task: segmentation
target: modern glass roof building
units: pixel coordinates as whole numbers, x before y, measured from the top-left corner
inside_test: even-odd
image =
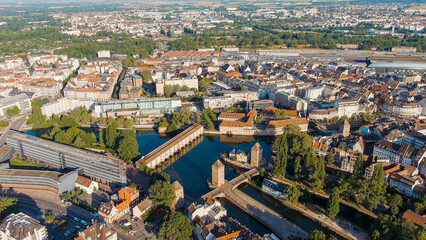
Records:
[[[426,73],[426,62],[374,62],[367,67],[375,69],[378,72],[415,72]]]

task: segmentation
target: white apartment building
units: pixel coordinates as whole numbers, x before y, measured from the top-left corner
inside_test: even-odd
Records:
[[[213,97],[204,97],[203,100],[203,104],[204,108],[209,108],[209,107],[213,109],[220,109],[224,108],[229,107],[232,105],[233,105],[232,97],[226,96],[215,96]]]
[[[320,86],[318,87],[308,88],[306,91],[305,96],[306,98],[313,99],[321,98],[323,95],[324,90],[324,86]]]
[[[247,103],[254,100],[258,100],[259,98],[259,94],[258,92],[244,91],[233,91],[231,92],[225,92],[223,95],[227,97],[231,97],[233,103],[243,102],[247,102]]]
[[[4,219],[1,223],[0,228],[0,239],[9,240],[43,240],[48,239],[48,234],[47,230],[45,226],[41,225],[39,221],[21,212],[17,214],[11,214]]]
[[[393,113],[398,116],[403,117],[409,117],[420,116],[422,112],[422,108],[423,109],[421,104],[417,102],[413,103],[406,103],[399,105],[395,105],[393,108]]]
[[[335,102],[335,108],[337,108],[338,112],[338,117],[340,118],[344,116],[350,117],[355,114],[359,114],[359,104],[357,99],[350,99],[346,100],[340,100]]]
[[[109,50],[101,50],[103,51],[98,51],[97,56],[100,58],[110,58],[111,56],[111,54]]]
[[[61,98],[54,102],[49,103],[42,106],[41,109],[42,113],[49,118],[53,116],[53,115],[57,115],[68,112],[80,107],[84,107],[87,109],[91,109],[95,101],[91,100],[84,100],[68,98]]]
[[[212,198],[208,198],[204,204],[195,205],[194,202],[188,209],[188,213],[191,220],[192,221],[197,216],[203,219],[211,218],[217,220],[219,220],[222,216],[226,216],[227,214],[227,210],[221,206],[220,202]]]
[[[189,88],[190,89],[194,88],[198,90],[198,78],[170,78],[172,79],[162,80],[158,80],[156,83],[156,91],[157,95],[164,95],[164,90],[165,86],[178,86],[182,87],[185,86]]]
[[[75,186],[83,190],[89,194],[91,194],[98,189],[99,189],[98,183],[97,182],[87,178],[80,176],[78,176],[75,182]]]
[[[400,145],[395,143],[390,142],[386,140],[381,140],[379,143],[374,146],[373,155],[377,155],[378,158],[386,158],[390,160],[390,162],[394,163],[397,162],[398,158],[398,151],[400,147]]]

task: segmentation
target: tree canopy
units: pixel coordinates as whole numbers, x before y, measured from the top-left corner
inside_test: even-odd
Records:
[[[179,212],[175,212],[165,216],[163,222],[161,226],[158,234],[158,238],[161,240],[189,240],[192,234],[192,226],[191,226],[189,218],[188,218],[181,213]]]
[[[169,208],[172,204],[175,198],[175,195],[173,186],[167,181],[157,180],[149,189],[149,195],[152,200],[153,204],[158,207],[164,207]]]

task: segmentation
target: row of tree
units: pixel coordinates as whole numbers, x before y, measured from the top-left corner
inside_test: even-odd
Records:
[[[290,48],[294,48],[300,45],[316,48],[331,49],[337,49],[337,44],[360,44],[360,49],[365,50],[370,50],[373,48],[380,50],[391,50],[392,47],[401,46],[407,46],[416,47],[418,51],[426,51],[426,41],[424,37],[418,36],[412,36],[402,39],[395,36],[385,35],[348,35],[341,32],[300,32],[296,33],[290,32],[267,32],[262,30],[246,31],[234,30],[226,31],[213,29],[209,31],[205,31],[200,35],[195,35],[184,34],[181,38],[170,43],[172,50],[196,50],[197,48],[204,47],[235,45],[239,47],[257,48],[267,46],[286,45]]]
[[[115,122],[116,126],[119,128],[133,128],[134,122],[132,119],[121,116],[116,119],[111,118],[107,119],[102,117],[97,118],[92,116],[89,109],[88,111],[85,107],[81,107],[73,110],[67,115],[57,116],[55,115],[48,119],[42,114],[40,106],[34,102],[32,104],[32,113],[27,120],[27,124],[32,124],[33,129],[50,128],[55,127],[63,128],[76,127],[81,127],[82,125],[93,124],[101,125],[105,126],[111,122]]]
[[[140,155],[138,150],[139,146],[136,138],[136,134],[134,130],[125,130],[117,131],[117,127],[115,122],[111,121],[108,124],[107,128],[102,130],[99,137],[100,141],[100,144],[104,145],[109,151],[121,159],[127,162],[131,162],[132,161],[137,160]]]

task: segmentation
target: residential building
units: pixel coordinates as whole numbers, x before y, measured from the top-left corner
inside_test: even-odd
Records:
[[[274,108],[274,102],[271,100],[267,99],[263,99],[261,100],[254,100],[249,102],[248,105],[248,109],[249,111],[253,109],[258,110],[256,111],[264,110],[268,108],[270,108],[268,109]]]
[[[423,184],[424,180],[418,174],[418,169],[412,166],[407,166],[402,171],[395,173],[391,174],[389,181],[389,185],[398,189],[399,192],[409,197],[420,199],[424,196],[424,188]]]
[[[345,100],[339,100],[335,102],[335,107],[338,111],[338,117],[340,118],[344,116],[350,117],[355,114],[355,115],[359,114],[359,104],[357,99],[349,99]]]
[[[424,216],[422,216],[410,210],[406,210],[401,217],[402,218],[410,221],[420,226],[422,226],[426,225],[426,217]]]
[[[406,133],[404,133],[402,138],[402,142],[417,148],[421,148],[425,146],[426,142],[426,135],[414,130],[411,130]]]
[[[4,189],[10,188],[17,189],[35,190],[46,191],[50,191],[55,193],[59,195],[66,192],[70,192],[74,189],[75,185],[78,175],[77,171],[68,171],[65,173],[53,171],[32,170],[12,169],[0,169],[0,187]]]
[[[99,223],[95,220],[94,223],[86,229],[83,231],[79,232],[79,236],[74,240],[118,240],[118,235],[116,231],[111,229],[104,225]]]
[[[355,167],[357,159],[357,156],[353,155],[350,156],[341,158],[341,169],[345,171],[351,172],[352,173]]]
[[[286,92],[277,92],[275,95],[275,102],[279,105],[292,108],[303,114],[306,114],[308,105],[306,101],[303,99]]]
[[[20,213],[8,215],[1,223],[0,228],[0,239],[11,240],[44,240],[48,239],[48,233],[46,227],[42,225],[39,221],[21,212]]]
[[[221,109],[229,107],[233,105],[232,97],[228,96],[213,96],[211,97],[203,97],[203,104],[204,108]]]
[[[119,192],[119,197],[117,202],[111,201],[107,203],[103,202],[99,207],[98,212],[100,216],[106,223],[110,224],[114,222],[126,214],[130,212],[130,210],[134,208],[140,201],[139,196],[139,191],[136,189],[131,187],[122,188]]]
[[[191,221],[198,217],[203,219],[204,218],[210,218],[218,220],[227,214],[227,210],[221,206],[220,202],[212,198],[208,198],[203,204],[196,205],[193,203],[189,206],[188,211],[189,217]]]
[[[229,158],[238,162],[244,163],[248,163],[249,157],[244,151],[240,150],[233,149],[229,154]]]
[[[100,50],[102,51],[98,51],[97,56],[100,58],[110,58],[111,56],[111,54],[109,50]]]
[[[90,179],[86,178],[82,176],[78,176],[75,182],[75,186],[86,192],[87,194],[91,194],[100,188],[97,182]]]
[[[393,143],[383,139],[377,143],[374,147],[373,154],[377,156],[379,158],[387,158],[393,163],[398,162],[398,153],[400,146],[399,144]]]
[[[146,198],[143,200],[132,209],[132,215],[137,218],[142,219],[142,217],[148,210],[152,208],[153,205],[151,200],[148,198]]]
[[[195,78],[175,78],[163,80],[158,80],[156,83],[156,94],[160,96],[163,95],[164,95],[164,88],[167,86],[175,86],[186,87],[189,89],[194,89],[198,90],[198,78],[194,77]]]
[[[117,184],[127,184],[126,171],[126,165],[124,161],[110,155],[105,155],[75,147],[58,143],[16,131],[10,131],[6,138],[7,145],[12,147],[15,153],[19,154],[22,157],[57,169],[74,168],[81,168],[80,173],[81,174],[99,182]]]
[[[0,117],[5,117],[6,115],[6,111],[16,106],[20,111],[22,113],[26,113],[30,111],[31,111],[31,102],[29,97],[24,93],[22,93],[17,95],[1,99],[0,100]]]
[[[87,109],[91,109],[95,101],[91,100],[86,100],[67,98],[61,98],[53,102],[48,103],[42,106],[41,107],[42,114],[49,118],[53,116],[54,115],[58,115],[69,112],[77,108],[83,107]]]

